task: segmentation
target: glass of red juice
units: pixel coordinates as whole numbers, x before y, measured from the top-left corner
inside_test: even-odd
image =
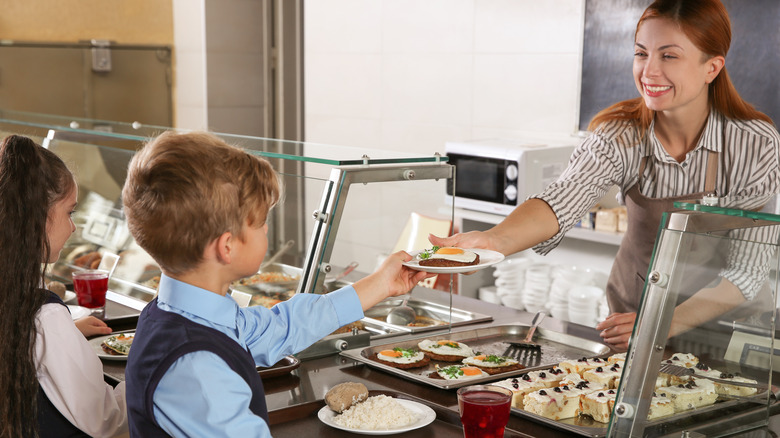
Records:
[[[458,389],[457,394],[460,416],[464,429],[465,438],[502,438],[509,418],[511,407],[512,392],[508,389],[493,385],[473,385]]]
[[[104,316],[105,308],[106,293],[108,288],[108,272],[101,270],[81,270],[72,273],[74,288],[77,298],[78,304],[83,307],[90,308],[96,316],[100,317]]]

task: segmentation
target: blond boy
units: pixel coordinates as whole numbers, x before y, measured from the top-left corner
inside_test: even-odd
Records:
[[[395,253],[374,273],[350,286],[326,295],[299,294],[269,310],[261,306],[241,309],[228,294],[231,282],[256,273],[267,249],[267,214],[280,198],[279,178],[268,162],[234,147],[207,133],[167,133],[152,140],[132,160],[122,194],[129,228],[137,243],[157,261],[162,271],[157,297],[142,311],[126,371],[128,408],[131,436],[204,436],[247,437],[270,436],[262,383],[255,369],[256,365],[271,366],[286,355],[300,351],[340,327],[363,317],[363,312],[385,298],[405,293],[428,274],[410,270],[401,264],[412,258],[404,252]]]

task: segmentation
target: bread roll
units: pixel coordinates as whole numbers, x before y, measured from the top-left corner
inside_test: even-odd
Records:
[[[47,286],[48,289],[56,294],[60,299],[64,299],[66,291],[66,288],[64,284],[58,281],[51,281]]]
[[[354,404],[358,403],[364,400],[368,397],[368,390],[364,384],[355,382],[344,382],[333,387],[325,394],[325,401],[330,409],[338,413],[342,412],[350,407]]]

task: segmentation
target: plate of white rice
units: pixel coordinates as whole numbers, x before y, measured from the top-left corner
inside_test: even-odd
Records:
[[[340,414],[336,413],[327,406],[323,407],[318,413],[319,420],[332,427],[358,434],[375,435],[386,435],[404,432],[424,427],[435,420],[436,414],[431,408],[425,405],[411,400],[399,399],[384,395],[370,396],[364,401],[354,405]]]

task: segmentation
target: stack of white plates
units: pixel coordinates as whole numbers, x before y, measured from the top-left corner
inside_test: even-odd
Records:
[[[546,304],[548,300],[548,296],[550,291],[551,279],[550,275],[551,269],[549,265],[541,263],[535,263],[526,268],[526,279],[522,294],[522,298],[525,309],[529,312],[534,313],[542,310],[546,310]]]
[[[553,268],[552,273],[552,280],[547,305],[551,315],[555,318],[566,321],[571,320],[568,313],[569,303],[569,291],[576,286],[593,285],[594,273],[589,269],[580,268],[576,266],[558,265]]]
[[[600,313],[599,309],[604,297],[604,290],[596,286],[578,286],[571,289],[569,295],[569,321],[588,326],[595,326],[599,319]]]
[[[521,257],[516,257],[512,258],[508,258],[496,265],[494,273],[496,292],[502,304],[506,306],[522,310],[524,309],[522,298],[522,293],[525,282],[525,272],[529,263],[528,259]]]
[[[605,320],[609,315],[610,313],[608,304],[607,299],[605,294],[599,304],[598,311],[598,320],[601,321]]]
[[[483,286],[478,289],[478,297],[480,300],[488,302],[494,304],[499,304],[501,303],[500,299],[497,294],[497,290],[495,286]]]

